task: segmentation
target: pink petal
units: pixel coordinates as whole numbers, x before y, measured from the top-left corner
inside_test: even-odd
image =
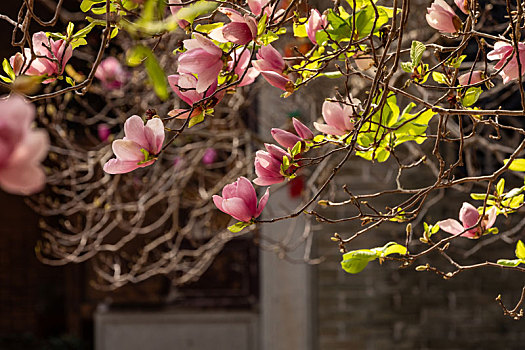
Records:
[[[144,154],[140,151],[143,147],[137,143],[133,141],[127,140],[115,140],[112,144],[112,148],[114,153],[118,159],[124,161],[128,161],[136,163],[140,162],[144,160]]]
[[[222,205],[223,199],[222,197],[217,195],[213,195],[212,198],[215,205],[218,209],[224,212],[225,212],[223,207]]]
[[[117,159],[111,159],[103,166],[103,170],[107,173],[112,174],[121,174],[130,172],[140,167],[137,163],[138,162],[130,161],[124,161]]]
[[[150,153],[157,154],[160,152],[165,136],[165,132],[163,123],[160,118],[153,118],[147,122],[144,129],[146,138],[150,146],[148,150]]]
[[[264,78],[266,79],[269,84],[280,89],[284,91],[286,91],[286,86],[290,79],[282,75],[272,71],[262,71],[261,73]]]
[[[460,211],[459,215],[459,219],[462,223],[464,228],[469,228],[475,226],[479,219],[479,213],[477,209],[472,205],[470,203],[464,202]]]
[[[236,197],[237,193],[237,180],[235,183],[229,184],[224,187],[222,192],[222,196],[224,199],[228,199]]]
[[[322,113],[323,117],[327,124],[336,128],[344,132],[346,128],[345,121],[345,117],[343,111],[343,109],[338,102],[324,101],[322,108]]]
[[[316,129],[321,132],[329,135],[340,136],[344,135],[347,133],[344,131],[342,131],[337,128],[334,127],[326,124],[322,124],[315,122],[313,124],[315,129]]]
[[[225,212],[233,217],[239,221],[248,222],[252,219],[252,213],[242,198],[231,198],[229,199],[224,199],[222,203],[223,208]]]
[[[459,233],[464,231],[464,227],[457,221],[453,219],[448,219],[446,220],[440,221],[436,224],[440,227],[439,228],[446,232],[454,235],[459,234]]]
[[[39,164],[29,163],[19,163],[13,166],[8,166],[0,170],[0,185],[5,191],[16,194],[27,195],[35,193],[41,190],[45,186],[46,178],[43,169]]]
[[[222,33],[225,39],[230,42],[240,45],[244,45],[248,43],[252,40],[253,36],[249,26],[243,22],[232,22],[227,24],[223,27],[218,29],[222,29]]]
[[[250,211],[250,215],[252,216],[256,213],[257,207],[257,198],[255,190],[251,183],[248,179],[244,177],[240,177],[237,181],[237,197],[243,199],[247,206]]]
[[[313,139],[314,136],[311,130],[305,125],[297,119],[296,118],[292,118],[294,128],[299,136],[303,139],[305,140],[309,140]]]
[[[149,144],[146,138],[144,131],[145,126],[142,118],[134,114],[133,116],[127,119],[124,125],[124,131],[125,135],[124,140],[129,140],[137,143],[143,148],[147,149]]]
[[[269,198],[269,189],[268,187],[265,193],[261,198],[258,205],[257,210],[255,217],[255,218],[259,217],[261,213],[265,207]]]
[[[280,183],[284,181],[284,177],[280,176],[282,177],[259,177],[255,179],[254,180],[253,182],[259,186],[269,186],[271,185]]]
[[[206,70],[202,72],[199,72],[198,83],[197,81],[196,90],[197,92],[201,93],[205,92],[208,88],[214,84],[217,84],[218,75],[222,69],[223,64],[222,61],[218,61],[218,62],[211,66]]]
[[[296,143],[302,141],[299,137],[287,131],[277,128],[272,128],[271,131],[272,136],[275,140],[278,143],[282,146],[286,148],[290,148],[290,149],[294,147]]]

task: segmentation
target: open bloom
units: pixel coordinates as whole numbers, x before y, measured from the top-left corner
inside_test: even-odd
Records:
[[[45,184],[45,175],[43,169],[40,164],[45,157],[49,148],[49,139],[47,133],[43,130],[35,130],[30,128],[35,116],[35,110],[34,106],[28,103],[21,97],[16,95],[12,95],[6,99],[0,101],[0,108],[2,112],[0,115],[0,188],[10,193],[27,195],[35,193],[41,190]]]
[[[111,174],[118,174],[130,172],[138,168],[148,166],[155,162],[155,157],[161,150],[165,135],[164,130],[164,126],[160,118],[154,118],[149,120],[145,126],[141,117],[134,115],[126,120],[124,127],[125,138],[113,141],[112,148],[117,158],[109,160],[104,166],[104,171]]]
[[[126,82],[128,77],[128,73],[124,69],[118,60],[114,57],[109,57],[104,59],[97,68],[95,75],[101,82],[104,87],[109,90],[118,89],[122,87]]]
[[[217,88],[217,81],[215,80],[204,93],[200,93],[196,91],[196,87],[198,84],[198,79],[194,76],[190,74],[176,74],[168,76],[168,82],[173,91],[185,102],[191,106],[200,101],[204,98],[213,95],[212,99],[208,102],[206,106],[202,105],[194,106],[193,111],[190,116],[190,109],[175,109],[167,113],[171,116],[177,116],[177,119],[185,119],[199,115],[204,111],[206,107],[212,107],[222,100],[224,94],[224,90],[214,95],[213,94]]]
[[[458,81],[460,85],[467,85],[474,84],[478,83],[484,79],[484,75],[483,72],[479,71],[473,71],[472,73],[470,72],[464,74],[458,77]]]
[[[325,14],[321,15],[317,9],[313,9],[310,11],[310,15],[306,24],[306,32],[310,40],[313,44],[317,44],[316,37],[316,33],[320,30],[324,28],[328,25],[328,22]]]
[[[468,1],[470,0],[454,0],[456,5],[458,6],[458,7],[463,13],[468,15]]]
[[[272,136],[278,144],[286,148],[293,148],[297,142],[313,139],[313,133],[302,123],[296,118],[292,118],[293,124],[298,136],[288,131],[277,128],[273,128],[271,131]]]
[[[248,44],[251,41],[256,39],[257,35],[257,24],[256,19],[248,15],[243,16],[238,12],[229,8],[220,8],[217,10],[228,16],[231,22],[221,27],[214,29],[209,33],[209,37],[219,42],[231,42],[235,44],[244,45]]]
[[[435,0],[427,10],[426,19],[429,25],[434,28],[441,32],[448,33],[456,33],[460,29],[462,25],[461,21],[452,8],[443,0]]]
[[[255,189],[249,180],[244,177],[240,177],[234,183],[226,185],[223,189],[222,196],[214,195],[213,200],[218,209],[238,220],[244,222],[249,222],[259,216],[267,203],[269,195],[269,190],[267,189],[265,193],[261,198],[258,205]]]
[[[256,54],[257,60],[252,61],[252,66],[259,71],[269,84],[282,90],[290,92],[293,92],[294,86],[290,79],[284,72],[286,68],[286,65],[282,56],[277,50],[270,45],[266,45],[261,47]]]
[[[223,54],[222,50],[211,41],[200,34],[194,33],[194,39],[184,40],[184,47],[188,50],[181,54],[178,59],[178,73],[197,74],[198,76],[198,81],[195,88],[197,93],[202,93],[208,89],[213,83],[217,81],[218,76],[223,67],[222,54]]]
[[[351,106],[345,105],[343,108],[338,102],[324,101],[322,108],[322,114],[326,124],[321,124],[314,122],[314,127],[319,131],[329,135],[341,136],[348,133],[354,129],[354,124],[351,118],[354,112]]]
[[[180,10],[183,6],[175,6],[172,4],[179,5],[177,4],[182,4],[181,0],[169,0],[168,2],[170,10],[172,14],[175,18],[178,18],[177,15]],[[185,29],[189,24],[189,22],[185,20],[179,19],[177,19],[177,23],[181,29]]]
[[[72,47],[61,39],[56,41],[47,37],[44,32],[38,32],[33,34],[32,41],[33,49],[36,56],[43,56],[35,58],[31,63],[31,49],[25,48],[23,53],[18,53],[10,58],[10,63],[16,75],[23,73],[27,75],[43,76],[54,77],[63,73],[66,64],[72,55]],[[49,78],[42,83],[49,83],[55,80],[55,78]]]
[[[494,50],[488,52],[487,57],[490,60],[500,60],[494,67],[494,69],[498,70],[502,69],[499,74],[502,76],[504,84],[510,81],[518,78],[520,74],[517,59],[515,53],[507,64],[507,61],[513,53],[513,45],[505,42],[496,42],[494,45]],[[525,43],[518,43],[518,48],[521,66],[522,64],[522,71],[525,66]],[[523,70],[521,74],[523,76]]]
[[[480,217],[478,210],[472,205],[464,201],[459,213],[459,219],[461,223],[454,219],[449,219],[441,221],[437,223],[442,230],[451,234],[456,235],[466,230],[467,228],[471,228],[461,235],[463,237],[474,239],[478,238],[488,229],[494,225],[497,215],[497,209],[493,207],[486,211],[485,215],[481,221],[481,227],[472,228],[472,227],[476,225]]]

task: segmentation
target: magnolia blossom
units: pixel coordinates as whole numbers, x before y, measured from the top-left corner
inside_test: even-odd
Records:
[[[25,48],[23,53],[18,53],[10,58],[10,63],[16,75],[22,74],[30,75],[54,77],[63,73],[66,64],[72,56],[72,47],[61,39],[56,41],[47,37],[44,32],[38,32],[33,34],[32,41],[33,50],[36,56],[40,56],[31,61],[31,49]],[[50,78],[43,81],[43,83],[49,83],[57,79]]]
[[[464,233],[460,236],[472,239],[478,239],[485,231],[493,226],[496,220],[497,214],[497,210],[494,206],[487,210],[485,215],[481,221],[481,227],[472,228],[472,227],[476,225],[480,217],[478,210],[472,205],[464,201],[459,213],[459,219],[461,223],[454,219],[449,219],[438,222],[439,228],[450,234],[456,235],[466,230],[467,228],[471,228]]]
[[[233,52],[232,56],[232,60],[228,62],[228,70],[233,72],[237,75],[240,80],[242,76],[242,79],[238,85],[240,87],[252,84],[260,73],[258,70],[252,67],[248,68],[249,64],[250,64],[251,54],[250,50],[241,48],[239,48]]]
[[[185,29],[190,23],[187,21],[182,19],[178,19],[177,15],[180,10],[183,6],[175,6],[171,5],[173,4],[177,5],[182,4],[181,0],[169,0],[168,2],[170,10],[172,14],[176,19],[177,17],[177,23],[181,29]]]
[[[109,90],[118,89],[122,87],[127,80],[128,74],[124,69],[119,61],[114,57],[109,57],[104,59],[97,68],[95,75],[101,82],[104,88]]]
[[[214,163],[217,157],[217,151],[213,148],[207,148],[202,158],[202,163],[206,165],[209,165]]]
[[[454,0],[456,5],[458,6],[458,7],[463,13],[468,15],[468,1],[470,0]]]
[[[435,0],[427,10],[426,19],[429,25],[434,28],[441,32],[448,33],[456,33],[460,29],[462,25],[461,21],[450,6],[443,0]]]
[[[265,186],[283,182],[285,180],[285,176],[281,171],[281,165],[285,156],[291,158],[289,154],[280,147],[270,144],[265,144],[266,152],[261,150],[256,152],[256,157],[254,163],[257,177],[254,181],[254,183],[261,186]]]
[[[46,178],[43,169],[40,164],[47,154],[49,147],[49,139],[47,133],[40,129],[35,130],[31,128],[35,115],[35,108],[18,95],[13,95],[0,101],[0,140],[0,188],[10,193],[26,195],[36,193],[44,187]]]
[[[472,71],[474,72],[469,72],[462,75],[458,77],[458,81],[460,85],[464,85],[475,84],[480,82],[484,80],[484,76],[483,72],[479,71]]]
[[[295,118],[292,118],[295,130],[299,136],[287,131],[277,128],[273,128],[271,131],[272,136],[278,144],[286,148],[293,148],[297,142],[300,142],[304,140],[309,140],[313,139],[313,133],[305,125]]]
[[[316,33],[320,30],[324,28],[328,25],[328,22],[325,14],[321,15],[317,9],[313,9],[310,11],[310,15],[306,24],[306,32],[310,40],[313,44],[317,44],[316,37]]]
[[[209,37],[219,42],[231,42],[235,44],[244,45],[248,44],[251,41],[256,39],[257,35],[257,24],[256,19],[248,15],[243,16],[238,12],[229,8],[220,8],[217,10],[228,16],[231,22],[221,27],[212,30],[209,34]]]
[[[112,148],[117,158],[109,160],[104,166],[104,171],[111,174],[118,174],[130,172],[138,168],[148,166],[155,162],[155,157],[161,150],[165,135],[164,130],[164,126],[160,118],[154,118],[150,120],[144,125],[143,119],[136,115],[127,119],[124,125],[124,131],[125,135],[124,139],[115,140],[112,144]]]
[[[517,79],[520,75],[516,54],[513,54],[513,45],[509,43],[499,41],[494,44],[494,49],[487,54],[487,58],[490,60],[500,60],[494,67],[494,69],[498,70],[502,69],[499,74],[501,75],[505,84],[512,80]],[[522,66],[522,71],[521,75],[523,75],[523,66],[525,66],[525,43],[518,43],[518,47],[520,62]],[[507,64],[507,60],[512,56],[512,57]]]
[[[216,81],[219,74],[223,67],[222,54],[223,54],[222,50],[211,41],[200,34],[194,33],[194,39],[184,40],[184,47],[188,50],[178,57],[178,73],[197,74],[198,76],[198,81],[196,87],[196,92],[201,93],[205,91]]]
[[[269,189],[267,189],[257,205],[257,198],[255,190],[250,181],[244,177],[240,177],[234,183],[226,185],[223,189],[222,196],[214,195],[213,200],[218,209],[238,220],[244,222],[249,222],[259,216],[267,203],[269,195]]]
[[[168,82],[173,91],[186,103],[193,107],[193,110],[190,116],[190,109],[174,109],[168,113],[171,116],[175,116],[179,119],[185,119],[189,117],[194,117],[201,114],[204,110],[202,105],[193,106],[195,104],[205,98],[213,95],[217,88],[217,81],[214,81],[205,93],[199,93],[195,90],[199,80],[194,76],[190,74],[176,74],[168,76]],[[214,95],[213,101],[209,102],[208,107],[211,107],[221,101],[224,95],[224,90]]]
[[[111,134],[111,129],[109,125],[104,123],[97,125],[97,133],[99,140],[103,142],[107,141],[109,137]]]
[[[314,122],[314,127],[319,131],[329,135],[341,136],[348,133],[354,129],[354,124],[351,117],[354,113],[353,107],[346,105],[343,108],[338,102],[324,101],[322,108],[322,114],[326,124],[321,124]]]
[[[250,9],[254,15],[259,16],[263,11],[263,7],[264,9],[264,15],[265,13],[268,18],[272,15],[273,12],[274,14],[273,20],[275,21],[285,14],[285,10],[283,9],[279,9],[274,13],[274,9],[275,5],[268,5],[270,1],[271,0],[247,0],[248,5]]]
[[[269,84],[282,90],[290,92],[294,91],[294,85],[289,78],[284,72],[286,68],[286,65],[282,56],[277,50],[270,45],[260,47],[256,55],[257,60],[252,61],[252,66],[259,71]]]

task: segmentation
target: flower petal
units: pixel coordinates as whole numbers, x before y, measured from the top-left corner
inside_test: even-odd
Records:
[[[137,163],[138,162],[130,161],[123,161],[115,158],[110,160],[104,164],[103,169],[106,173],[113,174],[121,174],[130,172],[140,167]]]
[[[145,159],[144,155],[141,150],[143,147],[137,143],[133,141],[127,140],[119,140],[121,139],[113,141],[112,146],[113,151],[116,156],[119,160],[126,161],[131,161],[137,163],[142,161]]]
[[[252,218],[252,214],[250,210],[243,199],[239,198],[231,198],[229,199],[224,199],[222,203],[225,212],[233,217],[238,220],[245,222],[249,222]]]
[[[456,220],[452,219],[448,219],[446,220],[440,221],[436,224],[440,227],[439,228],[446,232],[454,235],[459,234],[459,233],[464,231],[464,227]]]
[[[145,126],[142,118],[137,115],[133,115],[133,116],[127,119],[124,125],[124,131],[125,135],[124,140],[129,140],[137,143],[143,148],[148,148],[149,144],[146,138],[144,131]]]

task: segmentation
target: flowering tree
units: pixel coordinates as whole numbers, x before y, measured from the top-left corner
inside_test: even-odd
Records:
[[[23,1],[17,20],[1,16],[13,26],[13,44],[21,50],[3,62],[2,86],[12,91],[2,102],[5,108],[0,125],[0,185],[5,191],[27,195],[41,190],[46,180],[39,162],[50,146],[49,156],[44,165],[48,172],[46,192],[31,197],[35,209],[44,215],[61,217],[60,223],[42,222],[46,233],[36,252],[48,264],[79,262],[96,257],[99,288],[114,288],[158,274],[177,272],[177,284],[200,276],[226,241],[261,224],[307,215],[325,223],[356,221],[363,225],[359,231],[331,236],[342,255],[341,267],[350,274],[360,273],[372,260],[390,261],[450,279],[467,270],[486,268],[510,269],[525,272],[525,246],[518,240],[515,251],[499,260],[464,265],[447,248],[465,239],[479,240],[482,246],[496,239],[514,239],[515,231],[498,233],[498,217],[511,217],[522,210],[525,186],[517,183],[525,169],[525,138],[520,119],[525,113],[525,93],[522,82],[525,44],[520,42],[523,14],[521,2],[481,7],[477,2],[457,0],[454,8],[444,0],[434,0],[425,17],[431,37],[410,30],[419,15],[408,0],[377,1],[351,0],[328,9],[318,9],[292,1],[249,0],[245,2],[202,0],[144,0],[82,0],[76,22],[70,22],[58,0],[52,20],[44,21],[35,11],[32,1]],[[240,115],[256,79],[270,84],[286,98],[321,79],[333,79],[334,91],[327,91],[318,121],[311,123],[294,118],[290,130],[271,129],[275,142],[254,153],[255,140]],[[386,162],[397,168],[396,186],[365,194],[347,183],[336,197],[329,192],[343,167],[351,167],[357,156],[375,165]],[[249,176],[259,188],[308,177],[301,207],[282,217],[260,217],[273,189],[266,188],[259,200]],[[418,225],[430,207],[444,198],[445,188],[468,193],[464,203],[451,203],[451,215],[459,210],[459,221],[452,218]],[[377,248],[354,249],[352,242],[386,222],[399,223],[399,240]],[[502,91],[517,92],[517,108],[490,104]],[[320,213],[315,206],[346,207],[351,215],[334,219]],[[43,26],[55,26],[59,20],[66,22],[65,31],[29,33],[32,20]],[[409,171],[430,174],[421,186],[414,185],[405,175]],[[472,158],[481,151],[496,165],[476,168]],[[51,141],[30,125],[35,113],[30,103],[37,104],[36,123],[48,131]],[[505,314],[520,319],[522,299],[511,311],[500,302]],[[139,240],[141,250],[131,258],[126,246],[131,240]],[[436,267],[433,260],[443,258],[451,265],[446,271]],[[196,249],[185,249],[183,241],[199,242]],[[385,198],[389,206],[379,207],[374,201]],[[151,241],[140,238],[157,231]]]

